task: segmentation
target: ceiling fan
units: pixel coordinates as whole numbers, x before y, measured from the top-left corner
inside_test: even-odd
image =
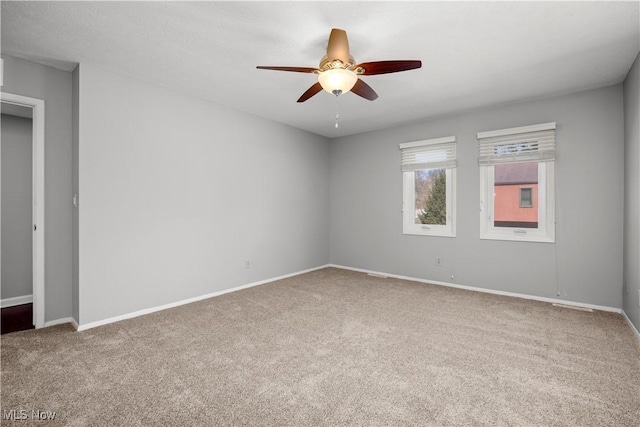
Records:
[[[313,73],[318,75],[318,81],[302,94],[296,102],[304,102],[324,89],[328,92],[337,96],[350,91],[368,100],[372,101],[379,97],[377,93],[359,77],[372,75],[392,73],[421,68],[421,60],[392,60],[368,62],[357,64],[349,51],[349,46],[346,31],[333,28],[330,34],[327,47],[327,54],[323,56],[318,68],[279,66],[256,66],[260,69],[307,73]]]

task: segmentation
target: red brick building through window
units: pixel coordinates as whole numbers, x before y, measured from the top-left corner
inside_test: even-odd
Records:
[[[529,162],[527,163],[515,163],[499,164],[494,166],[494,227],[538,228],[538,162]]]

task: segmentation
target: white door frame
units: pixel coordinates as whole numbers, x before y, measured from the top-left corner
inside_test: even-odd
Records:
[[[35,328],[43,328],[45,323],[45,249],[44,244],[45,228],[44,165],[45,121],[44,110],[45,104],[43,100],[4,92],[0,92],[0,102],[31,108],[33,112],[32,125],[32,188],[33,208],[32,212],[34,229],[33,236],[33,259],[32,263],[33,273],[33,320]]]

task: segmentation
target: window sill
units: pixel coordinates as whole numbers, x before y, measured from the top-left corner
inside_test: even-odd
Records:
[[[432,229],[430,230],[414,229],[409,230],[403,230],[403,235],[431,236],[436,237],[456,237],[455,232],[449,229],[444,229],[436,230]]]
[[[555,238],[551,236],[539,234],[518,233],[511,231],[513,232],[492,232],[486,233],[480,236],[480,240],[491,240],[514,241],[528,242],[549,243],[555,243]]]

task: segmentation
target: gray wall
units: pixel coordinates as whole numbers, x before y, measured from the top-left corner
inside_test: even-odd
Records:
[[[45,322],[72,316],[71,292],[72,274],[71,254],[72,250],[71,172],[71,139],[72,79],[70,73],[8,56],[3,54],[4,64],[4,84],[2,91],[44,100],[45,104],[45,298]]]
[[[1,119],[1,228],[2,241],[1,246],[2,259],[1,268],[1,289],[0,294],[2,299],[24,296],[32,294],[32,142],[32,119],[2,114]]]
[[[330,234],[331,262],[336,264],[438,281],[620,308],[622,303],[623,214],[623,108],[622,85],[568,95],[520,103],[425,121],[420,123],[337,139],[331,142],[331,229]],[[541,123],[557,121],[556,204],[557,214],[556,244],[479,240],[479,169],[477,165],[477,132]],[[457,211],[457,238],[402,235],[402,200],[399,143],[455,134],[458,142]],[[443,266],[435,266],[435,257],[441,257]]]
[[[79,266],[79,319],[80,325],[326,264],[329,258],[329,143],[325,138],[134,80],[82,64],[79,68],[78,173],[80,203],[78,224]],[[245,259],[251,259],[251,269],[245,269]]]
[[[624,280],[626,284],[623,295],[623,309],[636,328],[640,330],[640,242],[640,90],[640,54],[636,59],[624,83],[624,98],[625,120],[624,127],[625,149],[624,153],[625,157],[624,232]]]

